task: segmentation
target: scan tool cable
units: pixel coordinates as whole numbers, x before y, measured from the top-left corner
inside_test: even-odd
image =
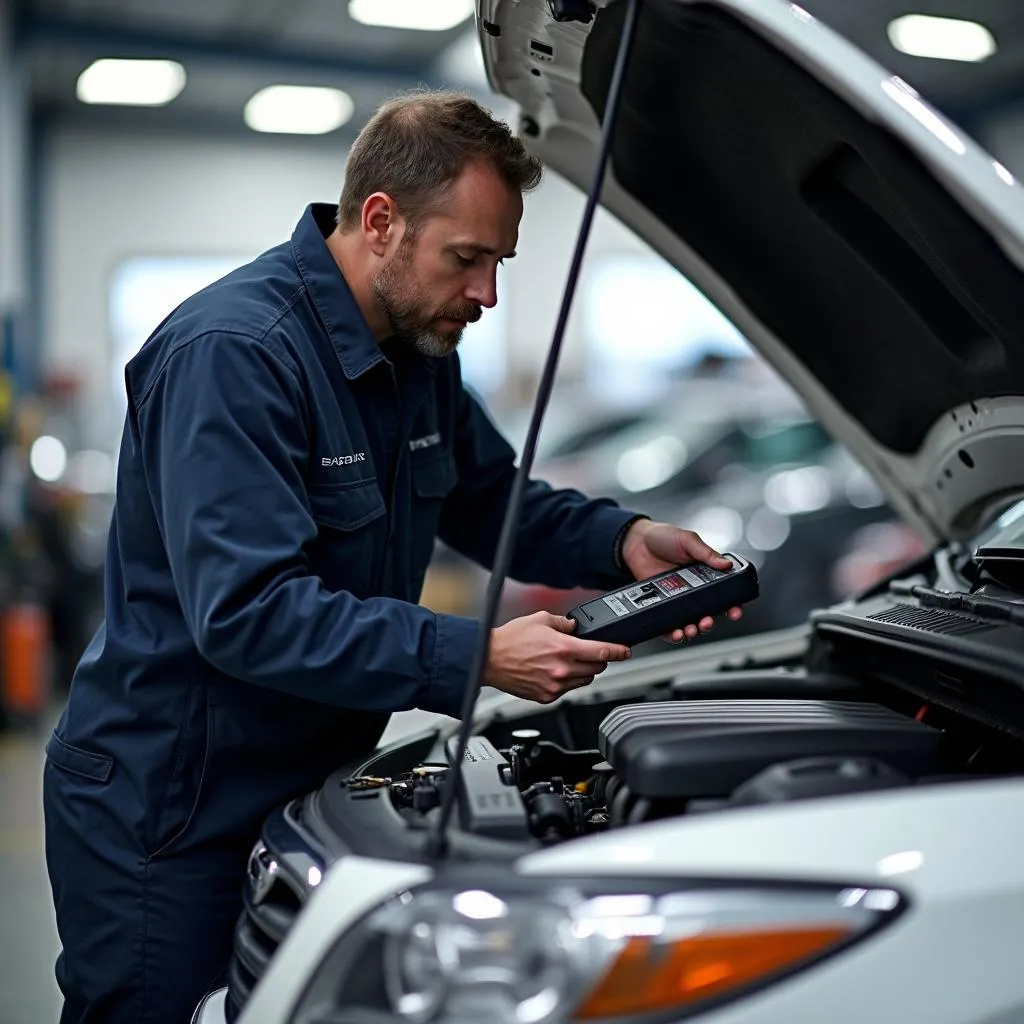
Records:
[[[444,785],[440,809],[425,849],[430,858],[442,858],[448,853],[448,831],[456,801],[465,758],[471,736],[473,711],[480,691],[489,654],[491,634],[496,622],[502,589],[512,559],[526,485],[529,479],[543,417],[551,395],[561,349],[587,241],[605,177],[626,69],[642,0],[625,0],[627,8],[605,109],[597,157],[554,332],[539,385],[518,469],[515,476],[486,594],[485,609],[480,622],[480,634],[463,700],[457,747]]]

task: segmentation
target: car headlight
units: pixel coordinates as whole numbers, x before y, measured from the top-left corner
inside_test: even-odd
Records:
[[[647,880],[626,886],[510,877],[502,883],[467,885],[434,884],[400,894],[364,918],[343,937],[321,964],[292,1017],[292,1024],[368,1024],[372,1022],[470,1024],[548,1024],[583,1021],[637,1024],[677,1019],[787,975],[867,935],[901,910],[901,898],[893,890],[784,885],[778,887],[701,883],[664,885]]]

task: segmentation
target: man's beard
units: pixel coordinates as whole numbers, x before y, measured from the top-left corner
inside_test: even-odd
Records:
[[[481,307],[473,304],[447,305],[431,311],[421,291],[410,283],[413,246],[412,239],[406,235],[392,258],[371,280],[371,288],[379,308],[385,315],[394,334],[404,339],[423,355],[435,357],[446,357],[456,349],[461,339],[462,329],[452,331],[440,329],[440,320],[470,323],[478,321],[482,313]]]

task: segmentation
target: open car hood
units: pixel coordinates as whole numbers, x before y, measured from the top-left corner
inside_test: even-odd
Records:
[[[626,81],[603,204],[706,293],[801,396],[810,410],[874,475],[893,505],[931,541],[965,538],[1024,492],[1024,191],[1009,172],[931,108],[909,87],[798,7],[780,0],[644,0]],[[583,189],[589,184],[626,3],[602,3],[590,23],[554,21],[548,0],[478,0],[478,30],[491,86],[521,106],[520,131],[544,162]]]

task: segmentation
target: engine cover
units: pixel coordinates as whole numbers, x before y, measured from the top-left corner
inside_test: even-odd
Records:
[[[633,796],[651,799],[723,797],[762,770],[779,762],[818,756],[875,756],[912,777],[937,770],[941,732],[875,704],[863,702],[780,700],[703,700],[648,703],[617,708],[604,719],[599,730],[599,749]]]

